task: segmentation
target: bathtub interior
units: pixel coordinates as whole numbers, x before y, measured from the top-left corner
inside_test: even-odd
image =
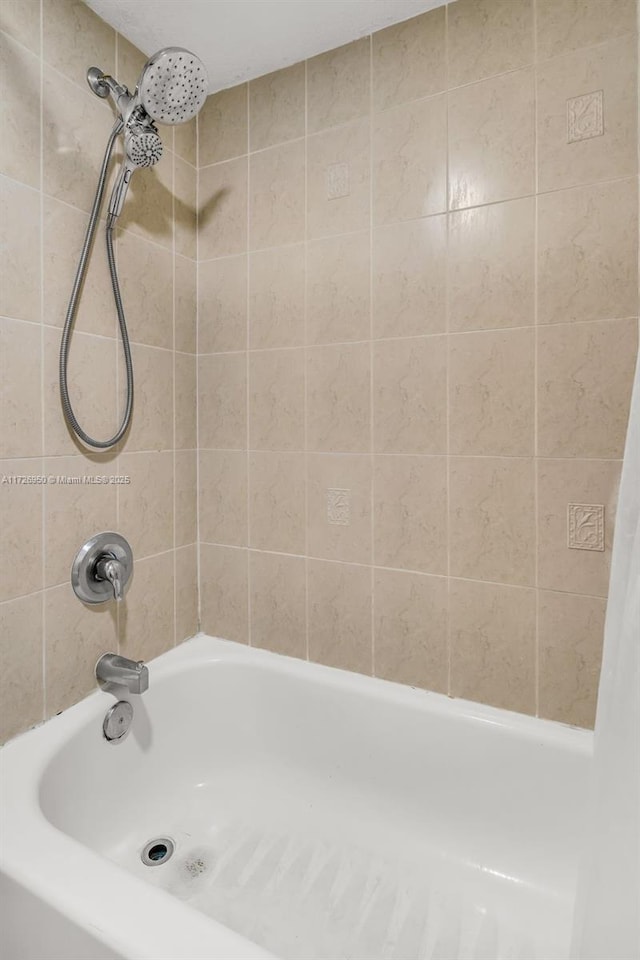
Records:
[[[210,661],[157,678],[144,698],[136,698],[134,728],[123,744],[107,744],[97,723],[78,730],[52,759],[41,782],[41,810],[55,827],[147,882],[160,887],[280,957],[398,957],[563,957],[568,943],[587,764],[586,752],[545,731],[554,725],[512,724],[497,711],[453,711],[446,699],[374,681],[347,692],[340,673],[301,665],[284,672],[267,657],[260,662]],[[147,867],[140,858],[145,842],[157,837],[173,839],[176,850],[168,861]]]

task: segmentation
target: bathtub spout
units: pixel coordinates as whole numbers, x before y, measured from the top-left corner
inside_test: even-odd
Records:
[[[143,694],[149,687],[149,671],[143,661],[136,662],[112,653],[105,653],[97,662],[95,672],[97,680],[102,683],[120,684],[126,686],[131,694]]]

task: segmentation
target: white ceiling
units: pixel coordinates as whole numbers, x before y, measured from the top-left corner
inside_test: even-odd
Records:
[[[85,0],[93,10],[148,55],[166,46],[183,46],[197,54],[205,63],[208,70],[211,92],[254,78],[336,47],[393,23],[402,21],[443,4],[446,0]]]

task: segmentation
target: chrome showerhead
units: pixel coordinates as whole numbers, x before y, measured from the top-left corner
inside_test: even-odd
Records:
[[[165,124],[173,125],[189,121],[199,112],[206,98],[208,90],[208,80],[206,70],[199,58],[187,50],[177,47],[169,47],[158,52],[149,59],[143,68],[134,97],[154,121]]]
[[[135,167],[147,167],[155,165],[161,159],[163,148],[161,138],[154,130],[137,125],[130,125],[126,127],[125,138],[125,149],[128,158]]]
[[[109,206],[110,218],[115,219],[121,213],[131,177],[136,168],[153,166],[161,159],[162,143],[153,122],[173,125],[189,121],[199,112],[207,96],[208,80],[205,68],[199,58],[189,51],[179,47],[168,47],[154,54],[144,66],[134,93],[130,94],[128,89],[96,67],[89,68],[87,75],[88,83],[95,94],[101,98],[112,97],[120,118],[119,129],[124,131],[125,158],[113,189]]]

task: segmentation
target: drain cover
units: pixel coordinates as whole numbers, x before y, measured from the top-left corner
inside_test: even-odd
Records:
[[[174,842],[168,838],[158,838],[148,842],[143,849],[141,855],[142,862],[146,865],[151,866],[159,865],[169,860],[173,853],[175,848]]]

